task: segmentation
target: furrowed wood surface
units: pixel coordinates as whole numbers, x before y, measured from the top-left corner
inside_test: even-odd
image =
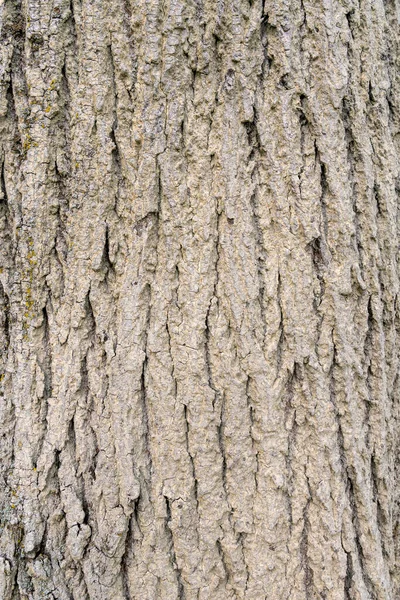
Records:
[[[1,174],[0,227],[1,376],[0,597],[4,599],[184,600],[395,600],[400,597],[399,229],[400,55],[398,46],[400,6],[397,0],[169,0],[3,0],[1,7],[0,152]]]

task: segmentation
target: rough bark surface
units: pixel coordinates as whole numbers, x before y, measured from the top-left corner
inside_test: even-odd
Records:
[[[0,101],[0,303],[1,392],[0,597],[4,600],[236,600],[395,600],[400,598],[399,224],[400,65],[399,0],[5,0],[0,3],[1,42]]]

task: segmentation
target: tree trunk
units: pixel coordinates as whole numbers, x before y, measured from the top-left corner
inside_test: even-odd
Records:
[[[400,298],[399,293],[400,3],[394,0],[71,0],[3,0],[1,7],[0,154],[1,174],[0,226],[1,242],[1,384],[0,597],[4,600],[235,600],[395,600],[400,598],[400,389],[399,368]]]

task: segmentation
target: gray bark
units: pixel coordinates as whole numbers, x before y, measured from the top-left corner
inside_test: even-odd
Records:
[[[4,0],[0,4],[1,43],[0,100],[0,302],[1,391],[0,592],[1,599],[184,600],[395,600],[400,598],[399,225],[400,62],[399,41],[399,0]]]

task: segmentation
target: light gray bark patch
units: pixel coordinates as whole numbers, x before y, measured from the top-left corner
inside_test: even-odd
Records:
[[[5,0],[0,13],[0,596],[6,600],[53,598],[59,600],[258,600],[355,599],[394,600],[400,595],[399,231],[400,68],[398,7],[394,1],[316,3],[309,0],[218,1],[58,0],[51,2]]]

